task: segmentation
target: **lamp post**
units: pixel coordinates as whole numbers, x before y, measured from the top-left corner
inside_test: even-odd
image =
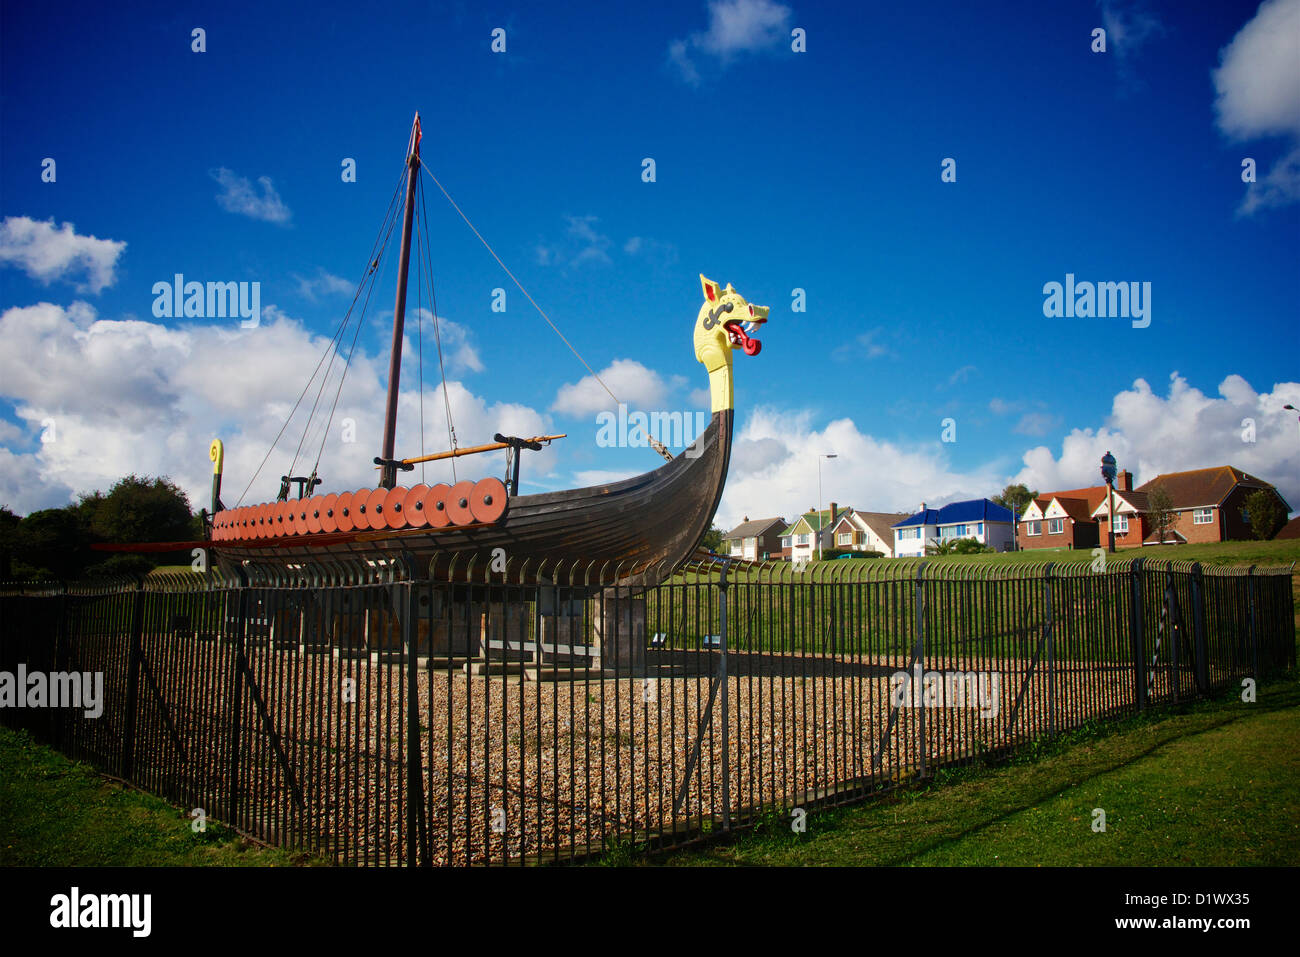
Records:
[[[1300,421],[1300,409],[1298,409],[1294,406],[1290,404],[1286,404],[1283,408],[1290,411],[1298,413],[1298,421]]]
[[[822,498],[821,469],[821,462],[823,458],[828,459],[836,458],[838,454],[832,453],[823,453],[818,455],[817,463],[818,465],[818,508],[817,517],[820,524],[820,518]],[[819,562],[822,558],[822,551],[821,546],[822,530],[820,527],[814,530],[814,534],[817,544],[817,556]]]
[[[1108,552],[1115,553],[1115,520],[1113,502],[1113,485],[1117,474],[1116,459],[1108,450],[1101,460],[1101,473],[1107,485],[1108,491],[1107,497],[1108,501]]]

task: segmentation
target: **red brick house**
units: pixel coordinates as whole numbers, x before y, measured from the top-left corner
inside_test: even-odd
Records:
[[[1169,493],[1177,518],[1175,525],[1165,536],[1165,543],[1178,542],[1195,543],[1253,539],[1253,535],[1245,509],[1247,500],[1251,494],[1261,490],[1276,496],[1285,513],[1292,510],[1273,485],[1230,465],[1159,475],[1136,490],[1147,495],[1159,485]],[[1158,544],[1152,534],[1142,539],[1145,544]]]
[[[1017,531],[1018,546],[1022,549],[1053,548],[1093,548],[1099,544],[1099,525],[1092,512],[1105,500],[1106,490],[1104,486],[1060,491],[1042,494],[1027,506],[1020,519]],[[1132,473],[1122,473],[1120,481],[1131,486]]]
[[[1133,488],[1133,474],[1126,470],[1117,474],[1114,486],[1113,497],[1116,516],[1115,527],[1115,547],[1141,547],[1150,532],[1147,514],[1147,492]],[[1108,547],[1110,527],[1108,489],[1103,485],[1082,491],[1089,492],[1090,516],[1097,524],[1097,547]]]

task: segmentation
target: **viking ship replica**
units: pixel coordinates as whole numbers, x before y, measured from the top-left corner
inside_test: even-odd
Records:
[[[724,486],[733,442],[733,350],[757,356],[762,344],[750,334],[768,318],[768,308],[750,304],[728,284],[725,288],[701,275],[704,300],[694,324],[694,356],[708,371],[712,414],[708,427],[692,445],[674,457],[650,436],[650,443],[668,460],[660,468],[629,479],[585,488],[520,496],[518,478],[519,455],[563,436],[514,437],[497,434],[495,443],[411,458],[395,458],[397,413],[412,234],[420,170],[420,119],[417,113],[409,141],[405,174],[405,196],[382,449],[374,461],[379,471],[378,487],[315,495],[318,475],[283,476],[277,501],[227,509],[220,499],[224,451],[219,439],[209,449],[214,468],[212,514],[205,517],[210,552],[227,569],[247,562],[295,569],[335,557],[372,562],[401,555],[415,560],[423,572],[437,579],[473,554],[485,561],[500,548],[515,568],[563,560],[610,563],[620,569],[619,578],[641,574],[651,567],[670,569],[690,557],[712,520]],[[423,462],[496,450],[507,449],[507,477],[433,485],[399,486],[398,476]]]

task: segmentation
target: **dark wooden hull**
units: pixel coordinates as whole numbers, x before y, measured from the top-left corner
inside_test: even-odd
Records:
[[[589,571],[592,581],[657,579],[690,556],[712,521],[726,479],[732,443],[733,410],[714,413],[708,428],[690,448],[654,471],[606,485],[510,498],[507,512],[498,523],[436,529],[429,528],[308,535],[267,541],[214,543],[211,547],[220,563],[231,566],[245,560],[273,566],[326,563],[331,559],[354,559],[357,563],[402,557],[415,562],[415,573],[439,578],[488,580],[493,550],[503,548],[509,569],[505,580],[532,581],[568,576],[578,565]]]

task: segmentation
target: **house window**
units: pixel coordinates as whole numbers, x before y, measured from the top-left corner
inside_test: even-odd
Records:
[[[738,556],[742,554],[743,549],[739,541],[732,541],[731,554],[734,556]]]
[[[916,539],[920,537],[920,529],[913,527],[898,530],[898,536],[900,540]]]
[[[1115,534],[1127,534],[1129,530],[1129,520],[1127,515],[1117,515],[1115,521]]]
[[[836,540],[838,545],[852,545],[853,533],[849,532],[844,533],[839,533]]]
[[[781,536],[781,544],[782,548],[789,548],[791,544],[791,536]]]
[[[1048,521],[1048,534],[1054,535],[1063,533],[1063,519],[1059,518],[1054,518],[1049,520]]]
[[[1213,520],[1213,508],[1196,508],[1193,514],[1193,521],[1195,525],[1200,525],[1211,524]]]
[[[982,536],[984,533],[984,525],[982,522],[976,524],[976,534]]]
[[[796,537],[796,545],[808,545],[810,540],[810,534],[801,534]]]
[[[1041,523],[1038,521],[1030,521],[1025,523],[1026,531],[1026,536],[1037,536],[1041,534]]]

